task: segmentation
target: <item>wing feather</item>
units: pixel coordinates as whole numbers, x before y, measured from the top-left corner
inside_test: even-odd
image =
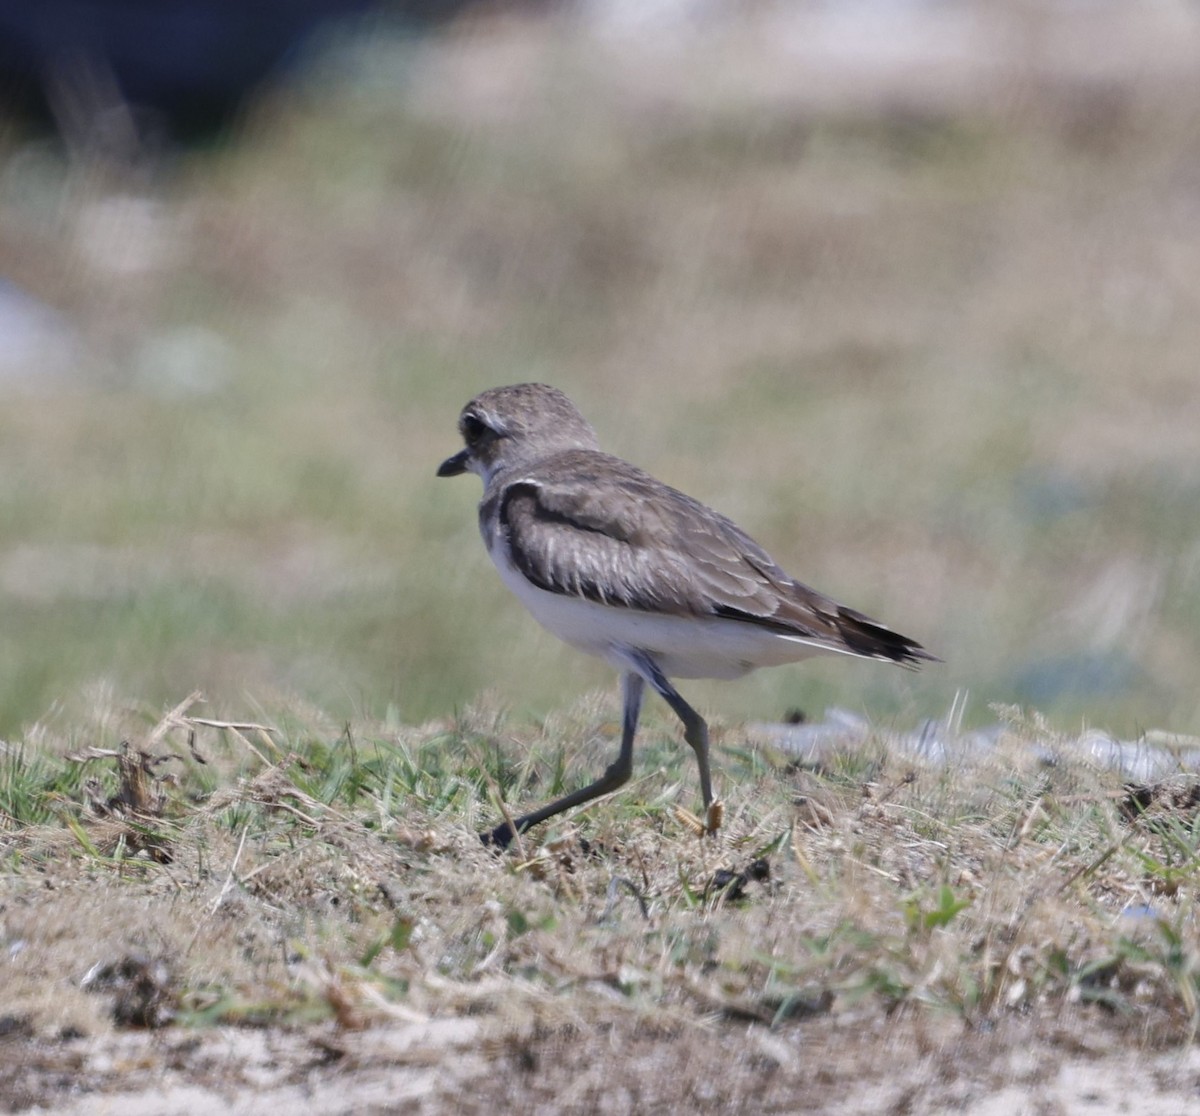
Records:
[[[637,469],[597,451],[577,450],[554,456],[533,471],[508,481],[498,496],[496,528],[504,533],[513,563],[527,579],[543,589],[638,611],[726,618],[764,626],[781,633],[863,655],[905,663],[932,658],[917,643],[793,580],[762,548],[726,517]]]

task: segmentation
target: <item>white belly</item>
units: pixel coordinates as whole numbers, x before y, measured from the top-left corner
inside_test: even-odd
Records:
[[[621,670],[629,669],[623,653],[631,649],[649,653],[667,677],[729,679],[738,678],[756,668],[794,662],[823,653],[836,653],[836,648],[775,632],[754,624],[727,619],[654,614],[545,591],[531,584],[509,561],[502,545],[490,554],[503,580],[542,626],[569,645],[605,659]]]

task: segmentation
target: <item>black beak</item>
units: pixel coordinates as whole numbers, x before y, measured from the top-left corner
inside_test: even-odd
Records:
[[[435,473],[439,477],[449,477],[459,475],[468,471],[467,464],[469,457],[469,452],[466,448],[442,462]]]

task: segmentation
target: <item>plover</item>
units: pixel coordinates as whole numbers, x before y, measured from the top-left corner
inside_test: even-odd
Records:
[[[515,835],[559,813],[617,789],[631,777],[634,739],[645,685],[657,692],[682,721],[685,739],[695,753],[708,830],[720,825],[721,810],[712,793],[707,724],[670,683],[672,678],[735,679],[756,668],[783,664],[830,652],[912,666],[935,658],[918,643],[794,580],[753,540],[726,517],[627,462],[600,450],[595,432],[566,395],[549,385],[529,383],[489,389],[465,404],[457,425],[466,446],[439,465],[439,478],[475,472],[485,484],[478,523],[489,554],[502,579],[543,626],[570,645],[605,659],[621,672],[623,695],[622,735],[618,757],[595,782],[480,836],[487,845],[507,846]]]

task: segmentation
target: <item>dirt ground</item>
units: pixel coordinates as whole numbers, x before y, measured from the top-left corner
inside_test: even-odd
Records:
[[[593,823],[608,852],[584,849],[581,838],[530,840],[526,859],[488,854],[459,816],[410,798],[383,835],[372,825],[381,801],[367,794],[339,809],[306,796],[294,780],[314,771],[315,752],[239,782],[228,772],[205,809],[180,796],[132,827],[109,798],[62,825],[27,826],[8,835],[11,864],[0,898],[0,1112],[130,1116],[291,1111],[326,1113],[546,1113],[749,1112],[1183,1115],[1200,1110],[1200,1050],[1195,1043],[1194,854],[1178,872],[1144,878],[1144,866],[1195,803],[1195,793],[1151,804],[1120,822],[1107,790],[1120,776],[1059,764],[1054,789],[1031,767],[1038,794],[1008,823],[991,787],[1031,749],[1012,736],[1002,757],[990,754],[953,774],[917,767],[873,785],[835,775],[833,756],[826,772],[778,770],[730,791],[728,834],[701,843],[659,811],[619,816],[619,795]],[[438,779],[435,755],[463,764],[443,734],[409,746],[413,770]],[[717,865],[746,863],[749,849],[768,851],[724,898],[703,884]],[[791,845],[776,839],[784,799],[791,802]],[[99,753],[129,776],[145,770],[122,753]],[[106,850],[119,830],[126,851]]]
[[[1052,1022],[1010,1020],[991,1032],[971,1033],[952,1021],[821,1019],[780,1034],[755,1025],[682,1025],[677,1030],[622,1026],[533,1035],[521,1043],[489,1041],[489,1021],[475,1018],[416,1020],[356,1033],[339,1033],[327,1026],[287,1033],[221,1027],[201,1033],[128,1033],[49,1046],[0,1039],[7,1111],[52,1112],[70,1116],[170,1116],[291,1110],[327,1113],[440,1112],[619,1113],[672,1111],[874,1113],[972,1113],[981,1116],[1045,1116],[1082,1112],[1098,1116],[1186,1116],[1200,1107],[1200,1049],[1154,1054],[1123,1048],[1095,1015],[1084,1012]]]
[[[499,712],[458,712],[443,724],[346,723],[292,703],[281,730],[244,723],[246,700],[207,712],[240,722],[183,719],[188,700],[147,734],[145,720],[108,705],[25,730],[19,744],[0,745],[0,1111],[65,1116],[293,1112],[517,1113],[752,1112],[1184,1115],[1200,1111],[1200,791],[1131,787],[1038,720],[1014,726],[1004,748],[957,766],[922,767],[882,729],[809,765],[724,733],[720,756],[728,819],[722,843],[701,845],[678,823],[675,807],[695,800],[688,753],[673,728],[645,727],[636,781],[616,798],[577,818],[590,849],[567,827],[498,862],[482,850],[475,831],[498,821],[498,803],[534,803],[555,782],[592,778],[612,752],[617,707],[611,692],[545,724],[509,728]],[[1110,476],[1115,514],[1131,459],[1145,461],[1173,494],[1193,454],[1195,166],[1175,155],[1192,149],[1194,113],[1161,110],[1181,73],[1194,74],[1192,39],[1168,29],[1114,34],[1110,51],[1087,49],[1091,39],[1029,32],[1036,63],[979,68],[994,39],[959,23],[960,40],[915,32],[908,47],[940,42],[938,57],[899,65],[886,35],[865,55],[802,27],[763,38],[786,53],[787,65],[729,68],[737,36],[718,53],[732,94],[793,107],[799,121],[834,96],[820,91],[838,76],[832,110],[880,99],[907,141],[846,126],[844,135],[820,122],[780,130],[777,150],[743,190],[744,225],[720,283],[711,280],[725,250],[690,254],[727,205],[697,197],[691,219],[675,227],[657,215],[678,204],[674,184],[644,210],[636,197],[617,221],[597,207],[595,248],[589,193],[558,219],[613,292],[635,289],[629,308],[613,299],[622,343],[598,361],[589,352],[578,363],[627,387],[633,399],[647,358],[703,384],[704,356],[717,335],[731,356],[713,364],[738,376],[760,367],[757,417],[800,352],[881,383],[875,368],[899,358],[915,365],[992,368],[1024,363],[1033,336],[1051,338],[1032,365],[1052,385],[1058,365],[1088,367],[1087,392],[1063,380],[1059,416],[1043,424],[1082,476]],[[1108,627],[1124,645],[1144,608],[1163,604],[1163,634],[1139,635],[1147,675],[1176,678],[1171,688],[1194,700],[1187,661],[1195,573],[1184,539],[1164,565],[1176,524],[1196,521],[1174,494],[1147,528],[1135,513],[1149,506],[1143,490],[1128,488],[1128,520],[1139,540],[1101,547],[1085,522],[1079,545],[1115,558],[1077,612],[1086,632]],[[515,36],[507,52],[469,38],[425,64],[429,120],[487,118],[520,98],[498,96],[487,77],[520,87],[538,39]],[[1029,113],[1041,131],[1073,135],[1077,160],[1043,164],[1010,155],[996,186],[995,209],[974,183],[992,183],[988,130],[948,130],[927,105],[948,94],[991,111],[1002,89],[1015,119],[1048,88],[1061,115]],[[953,582],[936,570],[974,570],[962,598],[977,602],[1000,577],[1022,587],[1081,580],[1075,549],[1030,550],[1021,565],[993,566],[988,533],[964,517],[956,550],[934,561],[914,544],[909,561],[887,563],[926,586]],[[456,672],[483,632],[503,646],[489,612],[463,605],[471,629],[451,629],[425,572],[435,566],[427,550],[412,553],[420,579],[394,596],[427,608],[404,619],[419,662]],[[258,582],[214,620],[207,597],[179,607],[188,671],[206,657],[195,643],[208,628],[247,623],[223,691],[256,693],[251,664],[271,664],[254,601]],[[394,316],[406,272],[389,286],[360,264],[368,245],[386,243],[386,259],[409,256],[379,233],[447,224],[436,182],[427,208],[386,223],[366,221],[343,255],[368,277],[352,298]],[[627,164],[659,167],[673,182],[674,160],[687,156],[724,173],[743,118],[696,135],[647,139]],[[536,260],[528,289],[560,285],[540,253],[511,251],[493,236],[492,196],[453,240],[491,259]],[[663,315],[654,291],[666,291],[668,309],[763,283],[763,303],[715,315],[712,335],[692,329],[692,312]],[[398,439],[421,461],[413,509],[441,507],[425,495],[449,429],[428,434],[417,404],[411,436]],[[427,264],[453,256],[441,243],[411,254],[423,268],[411,291],[430,289],[429,305],[448,315],[465,283]],[[40,560],[8,563],[35,596],[58,576],[72,592],[98,561],[85,547],[80,571]],[[363,518],[384,524],[380,565],[405,567],[404,538],[421,539],[423,520],[404,534],[394,507]],[[630,287],[629,273],[655,276],[635,249],[651,226],[674,230],[662,257],[683,262],[661,274]],[[739,904],[715,879],[771,858],[771,881]],[[1112,431],[1073,420],[1103,375],[1110,375]],[[1095,262],[1109,229],[1122,229],[1133,263],[1110,273]],[[882,143],[881,183],[911,175],[902,191],[857,174],[844,198],[846,171]],[[306,180],[312,152],[282,150],[266,180]],[[787,269],[813,267],[802,346]],[[1077,491],[1056,468],[1032,473],[1034,504]],[[978,685],[982,655],[1003,659],[971,626],[962,687]],[[295,277],[305,239],[283,222],[277,273]],[[908,338],[940,334],[942,321],[968,322],[935,361]],[[829,429],[850,447],[859,400],[842,399]],[[669,62],[649,55],[623,75],[621,99]],[[928,252],[937,295],[900,300]],[[527,681],[498,679],[493,649],[485,676],[507,700],[528,700]],[[540,207],[510,184],[518,242]],[[1076,199],[1101,180],[1095,167],[1108,167],[1112,191],[1078,215]],[[64,492],[90,492],[80,480],[95,470],[63,455]],[[792,186],[792,142],[803,136],[814,171]],[[213,270],[220,289],[250,268],[248,252]],[[1008,414],[990,395],[962,395],[963,412]],[[809,190],[821,198],[835,182],[839,205],[803,203],[809,225],[790,223]],[[363,591],[367,631],[394,629],[378,619],[378,591]],[[941,284],[979,282],[966,313]],[[799,1019],[791,1008],[819,988],[830,1003]],[[974,253],[997,258],[995,282],[980,283]],[[155,538],[172,497],[146,501]],[[1007,450],[1004,430],[984,461],[988,477]],[[457,517],[482,568],[472,512]],[[105,655],[147,637],[106,635]],[[724,403],[681,411],[711,423]],[[1156,57],[1135,95],[1129,71]],[[29,455],[40,475],[57,462],[50,452]],[[891,530],[872,531],[890,550],[906,544]],[[662,119],[677,111],[672,100],[647,99]],[[75,645],[86,625],[73,619],[60,625]],[[272,445],[257,429],[231,446]],[[520,131],[513,155],[494,165],[525,165]],[[453,581],[453,593],[473,592],[475,572]],[[341,586],[343,559],[331,558],[329,583]],[[203,487],[181,466],[179,492]],[[249,458],[245,476],[275,476]],[[314,255],[313,274],[341,275]],[[263,213],[288,211],[270,192]],[[1097,304],[1116,332],[1094,326]],[[469,692],[470,672],[456,675],[455,691]],[[388,437],[343,439],[366,449]],[[331,509],[314,504],[313,523],[325,523]],[[1146,360],[1155,329],[1162,333],[1155,359]],[[501,301],[495,321],[517,320]]]

